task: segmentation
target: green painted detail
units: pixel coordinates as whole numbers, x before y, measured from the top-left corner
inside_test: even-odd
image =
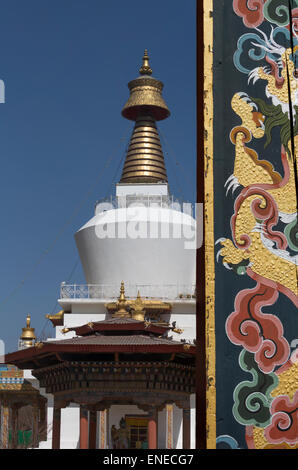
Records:
[[[234,391],[234,399],[233,414],[236,420],[241,424],[258,426],[264,428],[270,423],[270,405],[272,400],[271,393],[276,387],[278,384],[278,378],[275,373],[265,374],[260,371],[254,359],[254,355],[243,349],[239,357],[239,364],[243,371],[251,373],[253,380],[251,381],[244,381],[238,384]]]

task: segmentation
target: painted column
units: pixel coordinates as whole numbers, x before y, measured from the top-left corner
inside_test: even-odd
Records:
[[[148,448],[151,449],[157,449],[157,410],[155,409],[149,414],[148,431]]]
[[[88,449],[88,409],[81,405],[80,408],[80,449]]]
[[[54,400],[53,414],[52,433],[52,449],[60,449],[60,444],[61,424],[61,408],[56,405]]]
[[[100,438],[99,444],[99,448],[101,449],[105,449],[107,448],[108,438],[108,409],[100,411],[100,417],[99,440]]]
[[[190,449],[190,408],[183,408],[183,449]]]
[[[11,418],[12,434],[12,438],[10,446],[12,449],[16,449],[18,444],[18,408],[16,405],[12,405],[11,412]]]
[[[173,449],[173,405],[171,404],[167,404],[166,407],[166,448],[169,449]]]
[[[96,440],[97,422],[97,411],[95,410],[91,410],[89,413],[89,449],[96,449]]]
[[[9,408],[8,403],[4,401],[1,406],[1,417],[0,440],[0,444],[1,448],[6,449],[8,448],[9,432]]]

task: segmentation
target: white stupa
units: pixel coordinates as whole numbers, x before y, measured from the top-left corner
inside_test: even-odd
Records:
[[[110,316],[105,305],[118,299],[121,281],[125,286],[126,298],[136,298],[138,294],[145,299],[160,300],[172,304],[170,313],[160,313],[160,321],[176,324],[182,331],[173,332],[174,339],[193,342],[195,337],[195,272],[196,246],[195,235],[196,221],[170,194],[163,154],[156,122],[168,117],[170,113],[162,97],[163,84],[152,76],[146,50],[139,77],[129,83],[130,96],[122,111],[122,116],[135,122],[120,182],[116,186],[116,193],[110,200],[97,203],[94,216],[77,231],[75,237],[86,280],[86,285],[68,285],[62,282],[59,303],[62,310],[56,315],[48,316],[56,328],[56,339],[71,338],[75,333],[68,328],[106,319]],[[97,448],[112,448],[111,428],[117,425],[122,417],[145,413],[136,406],[115,405],[110,408],[109,413],[97,431]],[[61,448],[77,448],[79,436],[78,419],[79,408],[75,405],[62,410]],[[173,420],[172,443],[173,448],[182,448],[182,411],[174,404],[171,411]],[[167,448],[166,414],[169,410],[164,410],[158,414],[158,448]],[[49,401],[48,412],[48,440],[40,444],[40,448],[51,448],[51,397],[47,396]],[[194,395],[191,399],[191,446],[195,447],[195,424]]]

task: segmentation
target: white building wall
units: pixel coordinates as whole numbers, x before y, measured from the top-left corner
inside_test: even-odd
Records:
[[[190,403],[191,411],[190,418],[191,426],[190,424],[191,430],[190,440],[191,442],[191,449],[195,449],[196,447],[196,435],[195,431],[196,427],[196,407],[195,409],[196,403],[196,395],[194,394],[193,393],[190,397]]]
[[[183,420],[182,422],[183,416],[183,411],[174,404],[173,407],[173,448],[176,449],[182,449],[183,447],[183,430],[182,426]]]

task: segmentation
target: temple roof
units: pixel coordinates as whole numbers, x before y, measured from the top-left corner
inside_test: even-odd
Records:
[[[162,355],[167,355],[176,354],[183,358],[194,358],[195,354],[196,346],[182,341],[175,341],[167,335],[169,329],[176,330],[166,325],[157,325],[144,321],[140,321],[130,318],[123,318],[116,317],[102,321],[91,323],[71,329],[82,335],[71,338],[60,340],[51,340],[35,343],[34,346],[11,353],[5,356],[6,361],[23,369],[27,368],[36,369],[57,363],[70,360],[102,360],[109,355],[119,354],[125,354],[158,355],[160,360],[162,360]]]
[[[147,345],[154,346],[159,345],[172,346],[176,345],[181,346],[181,342],[171,340],[166,338],[158,337],[154,335],[137,334],[131,335],[115,335],[117,336],[107,335],[96,334],[92,335],[72,338],[63,340],[51,341],[50,344],[63,345],[67,346],[68,345],[84,346],[87,345],[108,346],[112,345],[116,346],[127,345]]]
[[[61,340],[55,339],[36,343],[32,346],[6,355],[5,359],[7,363],[16,365],[22,369],[36,369],[71,360],[82,361],[106,360],[108,356],[134,354],[145,356],[158,355],[160,360],[164,357],[175,354],[184,360],[194,358],[196,347],[183,341],[175,341],[167,335],[170,330],[177,333],[182,333],[180,329],[176,328],[176,322],[171,325],[165,324],[156,324],[143,320],[138,320],[128,316],[130,314],[123,308],[127,305],[124,293],[124,286],[121,285],[121,295],[117,304],[117,312],[110,318],[96,322],[92,322],[76,327],[64,328],[63,333],[74,331],[77,336]],[[140,302],[142,298],[138,297],[136,302]],[[124,316],[117,316],[122,312]]]

